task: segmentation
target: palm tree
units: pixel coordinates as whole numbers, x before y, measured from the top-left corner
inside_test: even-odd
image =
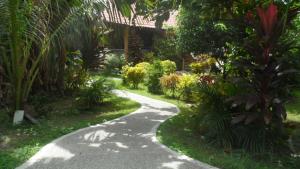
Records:
[[[68,8],[67,12],[63,10],[53,10],[53,6],[56,5],[55,1],[47,0],[0,0],[0,55],[5,72],[11,86],[12,98],[12,108],[14,111],[23,109],[32,88],[32,86],[39,72],[40,68],[41,60],[43,60],[49,51],[49,48],[53,42],[62,42],[57,40],[64,31],[70,24],[75,22],[78,15],[90,9],[87,6],[91,0],[61,0],[59,5],[63,5]],[[109,11],[114,11],[113,8],[128,16],[128,8],[130,11],[130,6],[128,0],[118,1],[113,1],[95,0],[91,2],[101,4]],[[54,18],[59,18],[59,22],[52,22]],[[114,5],[106,6],[109,3]]]

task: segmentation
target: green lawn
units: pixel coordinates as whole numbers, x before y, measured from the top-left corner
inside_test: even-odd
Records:
[[[295,91],[293,94],[294,100],[293,100],[287,105],[288,119],[290,121],[299,122],[300,124],[300,91]]]
[[[16,167],[27,160],[37,152],[42,147],[46,144],[59,137],[81,128],[87,127],[91,125],[102,123],[125,115],[134,111],[140,107],[138,103],[125,99],[116,97],[112,97],[102,105],[96,107],[89,111],[79,111],[75,109],[71,98],[61,98],[47,105],[55,108],[41,120],[41,124],[37,125],[24,124],[17,127],[4,127],[0,125],[0,169],[12,169]]]
[[[131,92],[172,103],[178,106],[181,110],[180,114],[168,120],[159,127],[157,134],[157,136],[161,143],[166,145],[170,148],[176,151],[198,160],[212,165],[224,169],[276,169],[283,168],[281,169],[293,168],[298,169],[300,168],[294,161],[282,159],[281,158],[282,162],[273,158],[272,163],[269,159],[267,160],[256,160],[246,154],[239,151],[227,153],[222,150],[215,148],[203,141],[201,137],[195,129],[196,121],[191,117],[192,113],[190,108],[184,102],[169,98],[163,95],[155,95],[148,93],[145,86],[141,85],[139,89],[129,89],[121,85],[121,81],[116,80],[119,85],[117,86],[121,89],[127,90]],[[300,113],[300,96],[299,99],[299,104],[294,102],[288,105],[288,112],[292,111],[291,106],[295,108],[293,113],[289,113],[289,121],[296,121],[300,122],[299,113],[294,111],[297,109]]]

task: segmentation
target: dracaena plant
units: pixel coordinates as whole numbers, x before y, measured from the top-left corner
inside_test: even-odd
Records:
[[[297,15],[299,7],[294,6],[290,3],[286,4],[273,2],[265,4],[258,4],[255,2],[249,1],[245,1],[244,4],[249,10],[245,12],[245,22],[247,26],[248,37],[246,39],[242,50],[243,57],[242,57],[234,63],[238,72],[234,82],[245,91],[229,99],[231,101],[236,113],[234,113],[232,123],[234,124],[243,123],[247,125],[256,125],[263,129],[269,129],[273,126],[276,126],[277,130],[281,128],[283,120],[286,119],[287,114],[284,105],[286,100],[286,96],[289,86],[287,79],[291,74],[296,72],[293,68],[285,66],[285,61],[289,59],[285,52],[288,51],[293,41],[282,41],[282,37],[286,32],[290,23]]]

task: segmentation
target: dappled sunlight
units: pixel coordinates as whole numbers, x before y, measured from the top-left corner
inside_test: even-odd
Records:
[[[99,142],[107,138],[111,137],[115,135],[115,133],[109,133],[103,130],[99,130],[97,131],[88,133],[83,136],[84,140],[87,141],[95,142]]]
[[[76,155],[72,153],[68,150],[60,146],[55,143],[50,143],[52,144],[49,144],[43,148],[33,157],[23,165],[20,169],[29,167],[37,163],[50,164],[54,160],[66,161],[69,160],[75,156]]]
[[[170,162],[164,163],[163,162],[162,167],[170,169],[180,169],[180,167],[183,163],[184,162],[177,161],[174,161]]]
[[[129,147],[120,142],[115,142],[116,146],[119,148],[128,149]]]
[[[151,99],[144,100],[146,98],[133,95],[129,97],[135,100],[141,98],[142,100],[138,100],[139,102],[148,102],[147,104],[143,103],[143,108],[128,116],[84,129],[81,130],[65,137],[55,143],[56,147],[51,146],[49,153],[45,155],[37,154],[35,158],[39,160],[32,161],[32,169],[42,168],[46,168],[53,165],[57,168],[66,168],[67,165],[70,168],[81,168],[87,165],[91,168],[108,169],[117,169],[125,167],[130,168],[134,167],[141,169],[188,169],[186,168],[195,169],[201,168],[200,166],[189,159],[179,155],[160,144],[156,138],[156,130],[159,124],[177,113],[178,111],[175,106]],[[110,161],[116,161],[113,163]]]

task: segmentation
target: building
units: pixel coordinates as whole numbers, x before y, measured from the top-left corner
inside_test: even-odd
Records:
[[[153,46],[154,38],[156,36],[164,36],[165,28],[172,27],[176,27],[176,19],[178,12],[171,12],[168,20],[163,23],[163,28],[157,28],[155,21],[150,18],[145,18],[144,16],[134,15],[134,10],[132,13],[134,19],[130,19],[119,14],[115,11],[119,17],[115,17],[107,12],[103,12],[103,19],[107,25],[113,29],[109,36],[112,41],[109,47],[113,49],[119,49],[117,50],[123,49],[124,51],[125,57],[128,62],[132,62],[136,63],[140,62],[143,57],[141,57],[142,53],[142,50],[151,50]],[[132,60],[129,59],[129,55]]]

